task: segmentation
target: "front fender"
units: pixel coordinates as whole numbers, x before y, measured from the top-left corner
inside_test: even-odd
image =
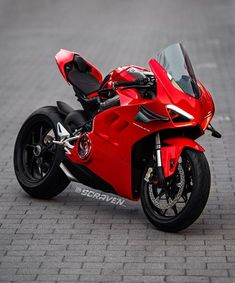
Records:
[[[203,147],[202,147],[193,140],[189,138],[183,137],[173,137],[171,138],[167,138],[162,141],[163,147],[162,145],[161,151],[162,167],[163,165],[164,176],[167,177],[171,176],[175,171],[177,167],[179,158],[184,148],[191,148],[197,151],[203,152],[205,151]]]

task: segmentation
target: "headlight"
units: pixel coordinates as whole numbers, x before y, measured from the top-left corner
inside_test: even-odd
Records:
[[[193,119],[195,118],[190,114],[182,109],[174,105],[167,105],[166,107],[173,122],[184,122],[189,121]]]

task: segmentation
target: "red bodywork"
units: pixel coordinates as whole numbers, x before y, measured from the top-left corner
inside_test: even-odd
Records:
[[[55,55],[56,62],[61,73],[65,80],[68,82],[65,70],[65,64],[69,62],[73,61],[74,56],[75,54],[80,56],[78,53],[69,51],[64,49],[62,49]],[[90,63],[91,62],[86,61],[86,62],[91,68],[91,72],[94,77],[101,83],[102,81],[102,76],[101,72]]]
[[[138,200],[133,196],[132,187],[132,149],[135,144],[147,136],[160,131],[186,127],[193,127],[198,126],[201,130],[202,136],[214,114],[214,105],[210,94],[202,84],[198,81],[201,94],[197,99],[186,94],[175,88],[168,77],[165,69],[154,59],[150,59],[149,64],[150,68],[154,75],[157,83],[156,99],[143,99],[138,91],[134,89],[129,89],[123,90],[120,88],[116,90],[120,98],[120,106],[115,106],[97,114],[93,120],[93,127],[91,132],[87,133],[92,145],[92,150],[87,159],[80,159],[77,153],[78,149],[78,141],[75,147],[71,151],[72,154],[67,156],[72,162],[84,165],[112,186],[118,195],[133,200]],[[205,150],[192,139],[184,137],[175,137],[166,139],[161,142],[165,145],[161,148],[162,161],[165,177],[167,177],[174,173],[180,154],[185,147],[189,147],[199,151]],[[134,121],[139,109],[139,105],[143,105],[154,112],[170,118],[169,121],[157,121],[146,123]],[[135,79],[126,71],[130,68],[134,67],[141,70],[147,70],[143,68],[135,66],[125,66],[112,71],[106,86],[112,87],[112,82],[116,81],[133,80]],[[170,117],[167,105],[175,105],[194,117],[190,121],[174,123]],[[57,63],[63,76],[67,80],[64,70],[64,64],[73,59],[74,53],[62,50],[56,56]],[[102,75],[96,68],[89,63],[94,68],[93,72],[97,79],[102,80]],[[93,97],[99,93],[94,93]]]

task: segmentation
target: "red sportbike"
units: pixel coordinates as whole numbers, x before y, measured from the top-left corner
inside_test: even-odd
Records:
[[[222,136],[209,124],[215,112],[211,95],[201,82],[196,79],[189,57],[181,44],[175,44],[168,47],[158,54],[156,58],[150,59],[148,69],[133,65],[120,67],[112,71],[103,79],[101,73],[89,62],[73,51],[62,50],[56,54],[56,61],[65,80],[72,86],[83,109],[78,111],[62,101],[57,101],[57,106],[45,106],[32,113],[24,123],[17,137],[14,154],[14,164],[16,176],[23,189],[32,196],[47,199],[56,196],[66,188],[70,181],[82,183],[95,189],[113,193],[134,201],[141,199],[142,207],[149,221],[159,229],[164,231],[175,232],[186,228],[198,218],[206,204],[210,188],[210,171],[203,147],[194,141],[209,129],[214,137]]]

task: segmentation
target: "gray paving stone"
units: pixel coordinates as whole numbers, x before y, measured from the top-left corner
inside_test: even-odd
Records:
[[[37,281],[44,281],[46,282],[51,281],[55,281],[62,280],[60,281],[65,281],[69,282],[67,281],[77,282],[79,277],[77,274],[63,274],[57,275],[39,274],[37,278]]]
[[[205,282],[209,282],[209,277],[198,276],[194,277],[196,276],[167,276],[166,281],[167,282],[176,282],[181,283],[179,282],[186,283],[190,282],[194,283]]]
[[[101,275],[82,275],[78,278],[82,281],[86,281],[88,282],[92,281],[107,282],[118,282],[122,281],[122,277],[117,275],[103,275],[105,276]]]
[[[18,275],[10,274],[10,273],[6,275],[0,275],[0,282],[10,282],[14,281],[13,282],[17,281],[24,282],[33,282],[36,278],[36,276],[34,275],[27,275],[29,274],[25,275]]]
[[[235,281],[231,278],[225,277],[217,277],[219,278],[214,277],[216,278],[211,278],[211,282],[214,283],[232,283]]]
[[[149,275],[143,276],[131,276],[127,275],[129,276],[124,276],[123,279],[125,283],[125,281],[130,282],[157,282],[155,283],[161,282],[165,282],[164,277],[165,276],[147,276]]]
[[[189,269],[191,270],[187,270],[187,275],[205,276],[212,277],[212,276],[214,277],[218,276],[221,277],[225,276],[224,277],[228,276],[228,271],[226,270],[220,270],[222,269],[214,270],[210,270],[206,269],[208,270],[202,269]]]

